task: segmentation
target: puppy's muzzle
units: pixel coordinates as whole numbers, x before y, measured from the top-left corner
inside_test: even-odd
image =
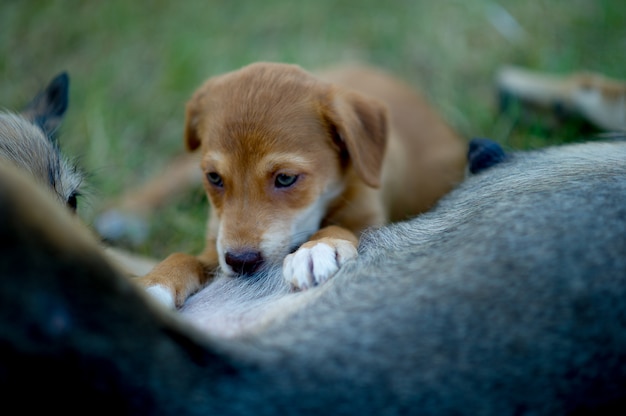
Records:
[[[264,262],[261,252],[256,250],[239,250],[237,251],[229,251],[225,253],[225,262],[236,274],[243,275],[250,275],[259,269]]]

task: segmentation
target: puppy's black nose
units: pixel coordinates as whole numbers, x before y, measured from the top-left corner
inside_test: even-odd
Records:
[[[230,251],[225,253],[225,261],[232,269],[236,273],[242,275],[248,275],[254,273],[262,264],[264,260],[260,252],[255,250],[245,250],[243,251]]]

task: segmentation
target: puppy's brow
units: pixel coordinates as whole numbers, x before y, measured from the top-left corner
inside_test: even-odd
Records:
[[[309,159],[302,156],[302,155],[290,153],[274,153],[269,155],[268,155],[263,158],[260,165],[265,167],[269,170],[272,170],[278,167],[285,166],[302,167],[306,168],[312,165],[312,161]]]
[[[219,164],[225,160],[225,158],[223,154],[219,152],[208,152],[203,158],[202,162],[202,166],[204,167],[209,164],[215,164],[213,165]]]

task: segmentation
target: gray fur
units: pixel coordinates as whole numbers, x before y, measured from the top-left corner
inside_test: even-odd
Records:
[[[58,199],[64,204],[68,204],[75,208],[76,196],[80,194],[84,176],[72,161],[61,153],[55,135],[67,109],[68,99],[69,78],[66,73],[61,73],[55,77],[43,91],[36,95],[21,113],[0,112],[0,162],[11,163],[24,170],[37,182],[47,188],[52,190]]]
[[[2,278],[0,299],[0,384],[9,406],[14,397],[33,392],[52,409],[145,414],[322,414],[543,415],[601,413],[626,408],[626,142],[573,145],[511,155],[504,161],[469,178],[428,213],[410,221],[371,231],[363,240],[358,260],[348,263],[329,283],[300,294],[268,294],[268,303],[255,299],[264,326],[250,327],[239,337],[224,340],[191,328],[179,317],[156,308],[142,293],[112,271],[96,252],[79,256],[68,254],[82,245],[61,249],[51,238],[17,239],[5,248],[17,266],[0,262],[2,277],[19,269],[20,279]],[[5,203],[0,232],[31,226],[33,233],[47,234],[24,213]],[[0,197],[11,202],[11,192],[1,180]],[[81,397],[90,407],[84,408],[72,397]],[[213,295],[198,293],[195,302]],[[20,401],[22,409],[35,405]]]
[[[19,115],[10,113],[0,113],[0,159],[14,164],[18,167],[27,171],[40,184],[53,190],[58,199],[65,204],[71,196],[80,193],[80,188],[83,181],[83,175],[69,159],[61,154],[56,143],[49,139],[40,128]]]

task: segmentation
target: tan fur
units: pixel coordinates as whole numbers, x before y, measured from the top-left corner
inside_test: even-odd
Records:
[[[283,264],[288,282],[302,289],[321,283],[346,261],[355,256],[359,235],[367,228],[406,218],[427,210],[462,179],[465,166],[465,144],[443,121],[418,94],[405,84],[378,70],[357,66],[329,70],[316,76],[294,65],[257,63],[223,75],[211,78],[197,90],[186,106],[185,140],[188,150],[200,150],[200,165],[204,175],[204,185],[211,203],[206,248],[199,257],[176,253],[140,281],[146,287],[158,286],[171,293],[177,306],[209,280],[218,266],[228,275],[235,275],[226,258],[227,254],[259,251],[265,268]],[[277,187],[278,175],[298,176],[295,183],[287,187]],[[206,178],[217,173],[223,184],[217,187]]]

